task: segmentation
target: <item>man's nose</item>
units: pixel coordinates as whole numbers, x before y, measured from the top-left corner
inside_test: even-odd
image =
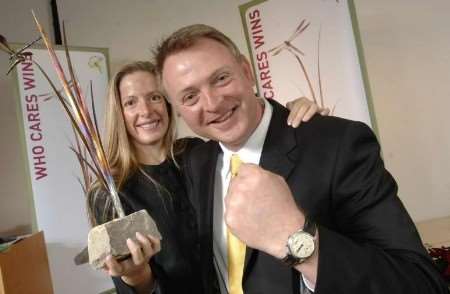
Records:
[[[205,100],[205,107],[207,111],[213,112],[218,110],[221,104],[222,99],[220,95],[219,95],[214,91],[210,89],[207,89],[203,91],[203,93]]]

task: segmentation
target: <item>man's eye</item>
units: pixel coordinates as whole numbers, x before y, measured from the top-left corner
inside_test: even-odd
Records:
[[[161,102],[164,98],[163,96],[159,94],[154,94],[156,95],[152,95],[150,98],[150,101],[153,102]]]
[[[230,79],[231,77],[228,73],[224,73],[220,75],[216,78],[216,83],[220,85],[226,84]]]

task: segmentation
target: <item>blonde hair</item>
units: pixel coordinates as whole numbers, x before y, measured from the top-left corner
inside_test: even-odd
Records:
[[[162,42],[156,49],[154,53],[156,62],[156,67],[159,73],[162,73],[165,60],[171,55],[194,46],[199,39],[206,38],[216,41],[228,48],[233,55],[238,59],[242,58],[242,54],[234,42],[224,34],[218,30],[210,26],[202,24],[194,24],[192,25],[186,26],[176,31],[164,40]]]
[[[158,81],[158,76],[155,65],[147,61],[136,61],[122,66],[110,80],[109,91],[106,102],[105,117],[105,130],[106,154],[117,189],[120,191],[130,175],[139,170],[157,186],[161,186],[141,169],[137,159],[136,150],[129,137],[123,116],[119,86],[125,76],[138,72],[146,72],[154,76]],[[175,160],[174,156],[182,151],[184,147],[182,144],[174,144],[176,136],[176,123],[171,106],[165,98],[169,119],[168,129],[163,138],[163,150],[165,156]],[[96,224],[94,210],[96,206],[97,199],[101,194],[102,187],[97,180],[88,192],[87,203],[89,218],[92,225]],[[104,207],[101,218],[105,221],[114,216],[111,202],[107,196],[104,200]],[[106,195],[102,195],[104,199]]]

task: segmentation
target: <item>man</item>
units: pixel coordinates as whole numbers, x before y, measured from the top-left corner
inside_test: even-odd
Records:
[[[165,40],[158,49],[156,58],[163,85],[173,105],[193,131],[212,140],[193,149],[186,166],[193,204],[197,212],[202,260],[203,279],[207,293],[213,293],[217,283],[222,293],[344,293],[447,293],[446,288],[423,247],[413,223],[397,196],[397,187],[391,175],[384,169],[376,139],[368,127],[361,123],[330,117],[317,117],[296,129],[284,127],[288,113],[280,104],[258,99],[253,93],[254,79],[249,62],[226,36],[213,28],[203,25],[194,25],[180,29]],[[236,237],[246,245],[238,292],[234,290],[235,272],[234,253],[230,240]],[[230,159],[234,153],[240,156],[243,162],[236,177],[229,179]]]

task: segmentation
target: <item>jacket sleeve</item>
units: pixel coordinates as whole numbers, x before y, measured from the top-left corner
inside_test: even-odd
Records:
[[[398,294],[449,293],[447,287],[439,275],[423,246],[414,224],[397,195],[397,186],[393,178],[385,168],[380,155],[380,147],[372,131],[363,123],[351,122],[342,136],[335,161],[331,191],[331,209],[334,213],[334,219],[337,229],[331,230],[323,226],[319,226],[319,265],[315,293],[364,293],[371,294],[394,293]]]
[[[119,277],[112,277],[112,278],[116,291],[117,294],[137,294],[136,290],[132,287],[127,284]],[[163,294],[163,293],[159,287],[158,283],[156,281],[156,285],[155,285],[153,290],[150,292],[148,293],[157,294]]]

